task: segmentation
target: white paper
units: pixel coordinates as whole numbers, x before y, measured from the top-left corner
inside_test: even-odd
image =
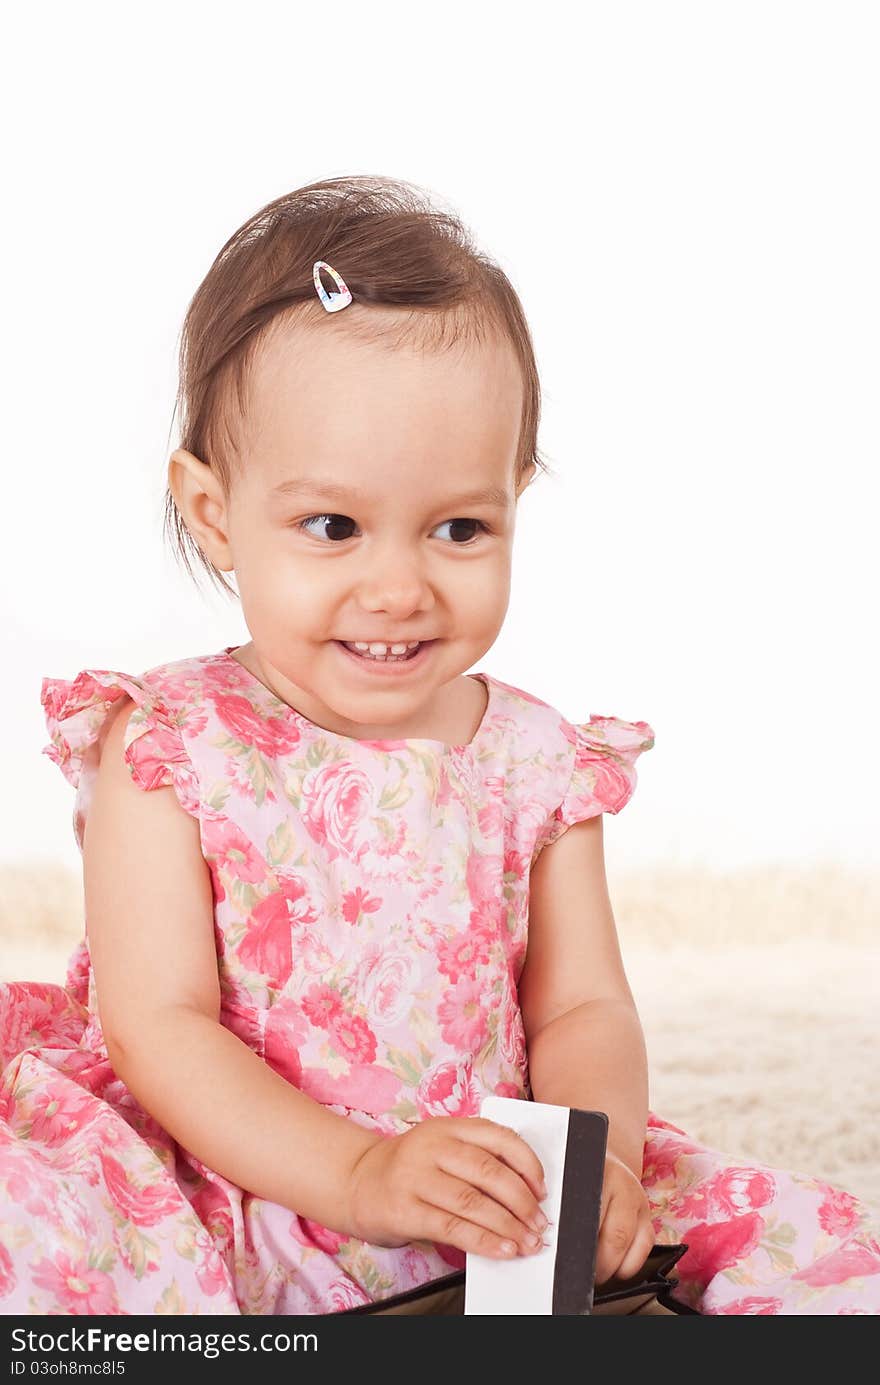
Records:
[[[482,1101],[480,1115],[516,1131],[531,1147],[543,1165],[548,1195],[540,1205],[549,1222],[542,1239],[548,1243],[538,1252],[501,1260],[469,1253],[466,1257],[465,1315],[552,1315],[556,1249],[570,1112],[569,1108],[521,1099],[487,1096]]]

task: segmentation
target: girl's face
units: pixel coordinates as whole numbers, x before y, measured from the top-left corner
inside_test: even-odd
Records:
[[[406,737],[448,710],[449,683],[483,656],[497,638],[508,604],[517,492],[514,477],[522,404],[522,378],[512,347],[502,338],[441,351],[363,343],[342,330],[341,316],[312,330],[276,331],[255,364],[241,471],[209,530],[197,525],[196,540],[220,570],[233,568],[257,667],[277,694],[325,729],[360,738]],[[348,653],[341,642],[426,642],[413,663],[373,663]]]

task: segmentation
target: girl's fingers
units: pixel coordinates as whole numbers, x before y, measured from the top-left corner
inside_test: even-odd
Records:
[[[490,1151],[521,1176],[529,1186],[536,1201],[541,1201],[546,1195],[543,1166],[529,1144],[513,1130],[496,1122],[480,1117],[454,1118],[454,1136]]]
[[[633,1239],[627,1252],[621,1262],[616,1272],[621,1279],[630,1279],[637,1275],[642,1268],[654,1244],[654,1236],[653,1227],[649,1218],[644,1221],[640,1219]]]
[[[451,1219],[458,1219],[472,1223],[480,1230],[490,1231],[498,1241],[513,1241],[519,1253],[527,1256],[539,1250],[543,1243],[542,1234],[533,1227],[527,1226],[496,1199],[482,1191],[467,1179],[461,1179],[438,1169],[424,1195],[425,1199]]]
[[[624,1279],[632,1278],[641,1269],[654,1242],[652,1225],[648,1214],[627,1198],[611,1195],[600,1224],[596,1271],[596,1283],[601,1284],[613,1277]]]
[[[541,1249],[543,1238],[540,1233],[525,1225],[503,1205],[469,1181],[447,1173],[438,1167],[422,1197],[443,1218],[443,1227],[437,1239],[446,1243],[474,1249],[481,1254],[500,1253],[501,1242],[513,1242],[515,1253],[530,1254]],[[466,1247],[455,1237],[463,1232],[484,1248]]]
[[[528,1232],[542,1234],[547,1225],[547,1219],[527,1182],[511,1167],[485,1148],[455,1139],[450,1139],[437,1149],[437,1167],[498,1205],[508,1218],[510,1227],[508,1233],[521,1237]]]

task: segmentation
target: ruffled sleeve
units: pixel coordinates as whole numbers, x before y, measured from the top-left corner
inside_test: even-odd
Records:
[[[197,777],[174,714],[157,690],[141,679],[112,670],[82,670],[73,681],[43,678],[40,696],[51,741],[42,750],[60,769],[77,791],[74,807],[74,834],[82,850],[85,821],[111,709],[119,697],[127,695],[136,704],[129,716],[124,735],[124,757],[134,782],[144,790],[172,786],[183,808],[198,818],[200,801]]]
[[[538,849],[555,842],[571,825],[605,813],[617,814],[631,798],[637,783],[635,763],[639,755],[654,745],[654,731],[645,721],[631,722],[616,717],[592,715],[588,723],[575,725],[562,721],[562,731],[572,747],[570,779],[561,801],[554,809],[539,836]]]

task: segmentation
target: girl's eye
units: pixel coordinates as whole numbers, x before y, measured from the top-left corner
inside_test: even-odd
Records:
[[[306,515],[306,519],[300,519],[294,527],[319,539],[328,539],[332,543],[343,543],[352,537],[352,530],[358,529],[358,525],[346,515]],[[449,538],[459,548],[468,543],[473,543],[479,532],[485,532],[486,527],[481,519],[443,519],[442,524],[437,526],[438,529],[450,529]]]
[[[358,528],[353,519],[349,519],[347,515],[309,515],[297,523],[297,529],[303,529],[307,533],[311,533],[318,539],[330,539],[334,544],[346,539],[352,539],[349,530]],[[309,527],[313,525],[317,525],[317,530]]]
[[[480,529],[485,530],[486,526],[480,519],[443,519],[442,524],[437,526],[438,529],[445,529],[448,524],[453,531],[449,536],[460,548],[462,543],[471,543],[477,536]]]

